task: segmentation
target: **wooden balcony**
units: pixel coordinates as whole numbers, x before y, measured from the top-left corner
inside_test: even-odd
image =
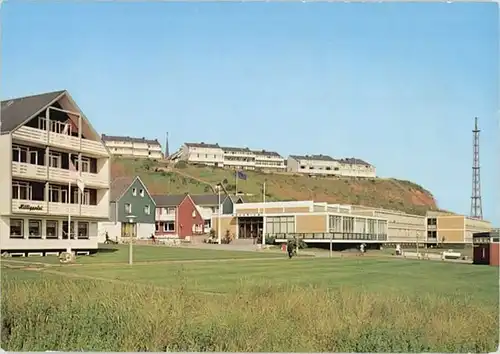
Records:
[[[14,139],[35,143],[41,145],[47,145],[71,151],[77,151],[94,156],[109,156],[108,151],[100,141],[94,141],[75,137],[63,134],[60,134],[26,126],[23,126],[15,131],[12,135]]]
[[[37,180],[55,182],[67,184],[71,178],[71,174],[69,170],[65,169],[49,167],[31,164],[18,162],[12,162],[12,176],[15,178],[19,178]],[[100,188],[109,188],[108,170],[106,170],[98,174],[82,172],[81,177],[85,185],[89,187]],[[76,183],[76,178],[73,182]]]

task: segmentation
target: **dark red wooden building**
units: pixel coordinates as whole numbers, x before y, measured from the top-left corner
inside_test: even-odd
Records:
[[[485,265],[500,266],[500,253],[499,230],[497,229],[490,232],[476,233],[473,236],[473,264]]]

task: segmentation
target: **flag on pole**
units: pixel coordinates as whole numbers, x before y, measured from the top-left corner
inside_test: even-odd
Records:
[[[71,157],[69,160],[69,169],[71,173],[71,178],[76,180],[77,185],[81,192],[83,193],[85,186],[84,182],[78,174],[75,166],[71,160]]]
[[[247,180],[247,176],[244,172],[240,171],[237,171],[236,174],[236,178],[238,179]]]

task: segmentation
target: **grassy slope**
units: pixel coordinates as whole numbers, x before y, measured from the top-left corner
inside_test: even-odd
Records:
[[[254,195],[249,200],[261,200],[261,186],[265,180],[267,200],[314,200],[320,202],[355,204],[398,210],[410,213],[423,214],[428,210],[436,210],[436,203],[430,192],[411,182],[393,179],[389,179],[311,178],[303,176],[288,174],[268,174],[260,172],[247,171],[248,178],[245,182],[241,179],[238,183],[238,191]],[[205,167],[188,166],[181,169],[162,170],[162,166],[155,162],[146,162],[139,160],[117,159],[113,162],[112,171],[113,178],[126,175],[139,175],[147,185],[152,194],[169,193],[181,193],[188,192],[194,194],[208,193],[210,189],[205,182],[212,184],[227,180],[226,186],[234,190],[234,171]]]

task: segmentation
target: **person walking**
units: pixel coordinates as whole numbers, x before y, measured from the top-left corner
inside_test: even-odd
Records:
[[[290,260],[293,257],[294,253],[294,244],[292,240],[289,240],[287,243],[287,250],[289,258]]]

